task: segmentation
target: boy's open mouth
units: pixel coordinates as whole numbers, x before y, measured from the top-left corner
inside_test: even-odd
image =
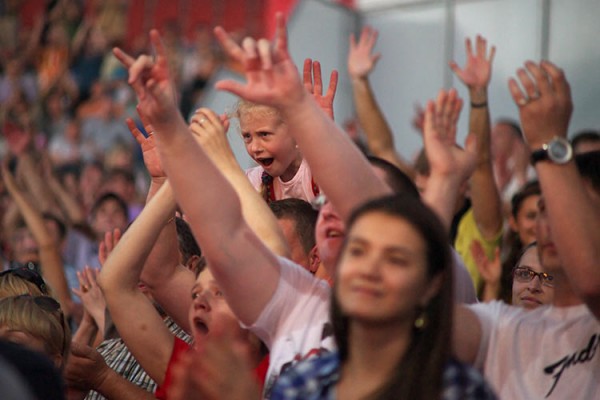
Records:
[[[267,167],[271,165],[273,163],[274,159],[275,158],[260,158],[255,160],[261,165]]]

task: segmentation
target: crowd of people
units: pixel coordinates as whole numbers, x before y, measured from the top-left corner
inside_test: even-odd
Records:
[[[424,148],[414,161],[401,156],[368,79],[381,55],[374,53],[378,32],[367,26],[349,41],[348,67],[360,136],[351,135],[335,124],[333,108],[339,73],[333,70],[326,85],[319,61],[306,58],[301,75],[289,56],[286,26],[280,14],[274,40],[238,39],[218,26],[213,34],[227,58],[241,67],[246,82],[219,81],[215,87],[240,97],[232,114],[220,114],[208,108],[191,106],[201,100],[195,92],[215,68],[217,57],[204,30],[186,60],[174,34],[150,31],[147,51],[115,47],[111,55],[101,25],[89,20],[73,27],[75,1],[51,9],[25,42],[27,50],[6,60],[1,83],[3,131],[8,150],[2,161],[2,266],[0,288],[0,392],[5,399],[465,399],[596,398],[600,396],[600,272],[600,132],[589,130],[567,138],[573,105],[566,73],[549,61],[526,61],[507,85],[519,113],[519,121],[501,118],[492,123],[488,90],[496,49],[481,36],[465,40],[467,59],[449,66],[469,92],[466,102],[452,89],[443,89],[416,114],[415,123]],[[242,140],[256,167],[243,171],[237,163],[227,138],[231,118],[238,118]],[[463,147],[457,143],[457,122],[463,108],[468,109],[469,131]],[[41,63],[35,65],[33,53],[57,57],[60,62]],[[193,65],[193,78],[184,78],[186,61]],[[85,63],[98,66],[95,73],[78,68]],[[138,174],[136,152],[145,171]]]

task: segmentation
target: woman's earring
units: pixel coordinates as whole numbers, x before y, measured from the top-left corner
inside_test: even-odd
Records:
[[[425,309],[419,309],[419,314],[417,318],[415,319],[414,323],[414,327],[418,330],[422,330],[427,324],[427,315]]]

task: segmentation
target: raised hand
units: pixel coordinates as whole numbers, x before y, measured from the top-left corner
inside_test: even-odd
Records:
[[[348,58],[348,71],[352,79],[365,79],[370,74],[381,57],[381,53],[371,54],[376,43],[378,35],[378,31],[368,26],[363,28],[357,44],[354,34],[350,35],[350,46]]]
[[[161,178],[166,178],[166,175],[163,169],[156,145],[152,126],[139,107],[138,106],[138,111],[146,132],[148,132],[148,136],[145,136],[137,127],[131,118],[126,119],[127,126],[137,142],[141,147],[144,163],[152,179]]]
[[[309,58],[304,60],[303,77],[303,83],[308,92],[313,95],[313,96],[319,105],[327,115],[334,119],[334,113],[333,104],[337,88],[338,78],[338,70],[333,69],[330,76],[329,88],[324,96],[323,93],[321,66],[317,60],[313,61]]]
[[[150,40],[155,50],[156,56],[153,58],[147,55],[143,55],[135,59],[120,49],[114,48],[113,53],[129,71],[128,83],[132,86],[136,93],[141,111],[154,126],[168,127],[176,119],[182,119],[176,104],[176,93],[169,73],[166,52],[159,34],[157,30],[150,30]]]
[[[116,228],[113,232],[106,232],[104,239],[99,245],[99,251],[98,258],[101,265],[104,265],[104,263],[119,241],[121,237],[121,233],[120,229]]]
[[[562,70],[547,60],[537,64],[529,60],[524,67],[517,70],[517,75],[524,91],[519,86],[515,78],[509,79],[509,89],[513,98],[519,109],[520,118],[524,134],[531,150],[540,148],[554,137],[566,137],[568,126],[573,108],[569,83],[567,81]]]
[[[447,92],[441,89],[435,102],[429,101],[426,107],[424,125],[424,142],[427,158],[430,164],[431,173],[452,177],[462,180],[468,178],[475,168],[476,157],[475,146],[475,136],[471,133],[466,140],[466,149],[460,148],[456,143],[456,126],[462,106],[462,100],[458,97],[455,88]]]
[[[467,58],[465,66],[461,69],[454,60],[449,63],[450,67],[459,79],[471,90],[486,89],[491,78],[493,60],[495,55],[495,46],[491,46],[488,54],[487,41],[481,35],[477,35],[476,40],[475,53],[473,50],[471,39],[467,38],[465,42],[467,54]]]
[[[241,47],[220,27],[215,28],[214,32],[219,42],[226,53],[235,60],[240,61],[243,65],[247,82],[243,84],[232,80],[219,81],[216,85],[216,89],[228,91],[249,101],[280,108],[294,105],[303,100],[307,94],[302,84],[296,67],[290,57],[287,46],[287,36],[285,24],[282,14],[277,14],[277,28],[276,37],[272,45],[265,39],[261,39],[257,42],[251,38],[245,38]]]
[[[70,346],[70,354],[63,373],[66,382],[69,388],[85,391],[99,388],[102,383],[106,378],[109,372],[109,369],[105,362],[103,357],[93,348],[84,344],[73,342]]]
[[[73,288],[72,290],[82,301],[85,310],[92,318],[101,331],[103,331],[104,325],[104,320],[106,307],[106,303],[102,292],[97,282],[97,278],[99,273],[99,269],[94,269],[86,266],[82,272],[78,271],[77,274],[80,286],[79,288]]]
[[[482,245],[478,240],[473,240],[470,247],[470,250],[477,267],[479,273],[486,285],[490,285],[497,288],[500,284],[502,269],[500,258],[500,247],[496,247],[494,257],[491,261],[486,254]]]
[[[217,166],[222,166],[222,162],[235,162],[235,158],[228,141],[226,135],[229,125],[229,119],[225,116],[219,116],[211,110],[207,108],[199,108],[191,118],[190,130],[193,134],[195,139],[199,143],[206,153]]]

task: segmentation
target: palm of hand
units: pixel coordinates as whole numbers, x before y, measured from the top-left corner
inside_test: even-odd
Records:
[[[299,101],[304,94],[304,89],[297,69],[289,57],[285,56],[274,63],[271,69],[262,69],[259,65],[248,67],[246,71],[247,84],[243,86],[233,85],[227,81],[218,83],[217,87],[225,90],[229,90],[252,102],[262,103],[267,105],[274,106],[286,104],[292,104]]]
[[[162,177],[166,176],[165,172],[164,172],[157,148],[155,142],[154,136],[150,135],[144,141],[141,146],[144,163],[151,177],[155,178],[158,177]]]
[[[469,56],[465,68],[456,71],[457,75],[466,85],[471,87],[475,86],[478,87],[487,86],[490,80],[491,72],[490,63],[483,59],[477,57]]]
[[[369,49],[364,49],[360,48],[355,50],[351,50],[348,61],[348,68],[350,76],[361,78],[367,76],[372,70],[375,64],[374,57],[371,56]]]

